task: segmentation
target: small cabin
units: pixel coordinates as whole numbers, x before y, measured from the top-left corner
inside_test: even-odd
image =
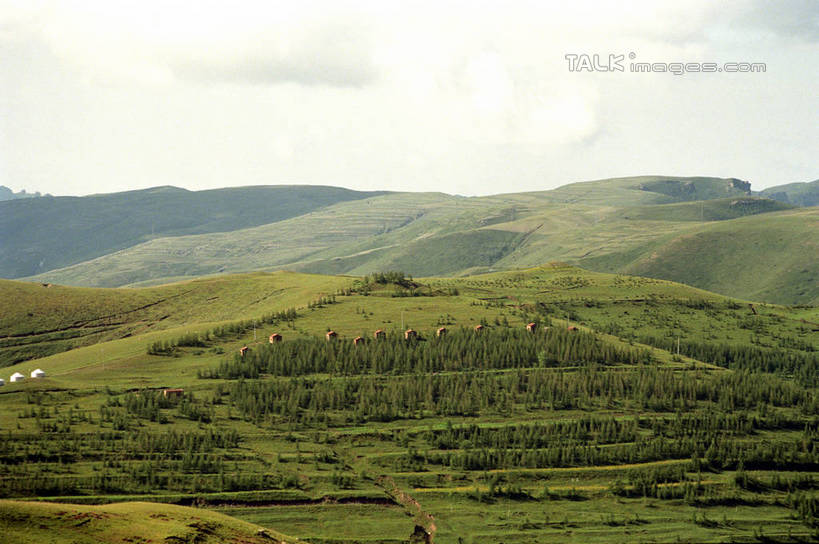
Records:
[[[171,388],[163,390],[163,397],[168,398],[178,398],[182,396],[184,392],[184,390],[180,388]]]
[[[481,333],[484,329],[484,326],[480,324],[479,324],[474,327],[475,332]]]
[[[283,336],[277,333],[274,333],[269,336],[269,343],[273,344],[274,343],[281,342],[283,338],[281,337]]]
[[[356,345],[363,344],[364,339],[360,336],[358,336],[353,339],[353,344]]]
[[[572,326],[568,326],[567,330],[573,332],[577,331],[579,330],[577,326],[571,325]]]
[[[386,338],[386,332],[381,329],[377,329],[379,330],[374,331],[373,335],[375,339],[381,339]]]
[[[446,327],[441,327],[437,329],[436,334],[437,337],[441,337],[446,335],[447,331]]]
[[[412,329],[407,329],[404,334],[405,340],[414,339],[417,337],[417,332]]]
[[[44,378],[46,375],[44,371],[39,368],[31,372],[30,376],[32,377],[30,378]]]
[[[327,341],[330,341],[336,339],[338,335],[336,335],[338,334],[334,331],[331,330],[327,332],[325,336]]]
[[[526,330],[529,332],[535,332],[536,330],[537,324],[533,322],[531,322],[526,325]]]
[[[244,357],[249,350],[250,349],[246,346],[244,346],[240,348],[239,351],[241,357]]]
[[[24,381],[25,377],[24,375],[18,372],[15,373],[10,376],[10,382],[12,383]]]

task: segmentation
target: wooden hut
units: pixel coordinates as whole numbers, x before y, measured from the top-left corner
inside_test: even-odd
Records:
[[[243,357],[244,357],[249,350],[250,349],[246,346],[244,346],[239,349],[240,356]]]
[[[281,334],[275,333],[274,333],[269,336],[269,343],[273,344],[274,343],[281,342],[283,338]]]
[[[334,331],[331,330],[327,332],[325,336],[327,341],[335,340],[338,336],[337,333]]]
[[[526,330],[529,332],[535,332],[537,326],[535,322],[531,322],[526,325]]]
[[[437,337],[441,337],[446,335],[447,331],[446,327],[441,327],[437,329],[436,334]]]
[[[414,339],[417,337],[417,332],[412,329],[407,329],[404,334],[405,340]]]
[[[381,329],[377,329],[379,330],[374,331],[373,335],[376,340],[386,338],[386,332]]]
[[[484,326],[480,324],[479,324],[474,327],[475,332],[479,333],[483,331],[484,330]]]
[[[574,332],[579,330],[577,326],[572,325],[567,328],[568,331]]]
[[[184,390],[180,388],[169,388],[163,390],[163,397],[168,398],[178,398],[182,396],[184,392]]]
[[[356,345],[363,344],[364,339],[360,336],[358,336],[353,339],[353,344]]]

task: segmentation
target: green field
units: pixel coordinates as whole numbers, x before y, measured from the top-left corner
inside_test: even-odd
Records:
[[[64,534],[67,542],[123,542],[128,529],[159,512],[181,516],[174,526],[152,527],[162,539],[179,529],[196,539],[195,515],[214,527],[235,527],[214,512],[315,543],[407,542],[417,524],[434,535],[434,542],[807,542],[818,537],[819,487],[819,308],[787,307],[735,299],[664,280],[594,272],[556,263],[533,268],[456,278],[410,278],[398,273],[353,277],[282,273],[223,276],[141,289],[90,289],[3,282],[4,319],[0,324],[6,365],[0,376],[42,368],[48,377],[0,386],[0,498],[0,525],[7,534]],[[60,353],[14,363],[25,337],[38,338],[42,349],[60,342]],[[102,514],[78,527],[78,512]],[[180,396],[163,396],[164,388],[183,388]],[[273,331],[284,336],[280,344],[267,342]],[[335,341],[324,340],[328,329],[339,334]],[[72,331],[70,339],[52,337],[60,331]],[[387,333],[381,341],[372,336],[377,328]],[[408,327],[419,336],[404,339]]]

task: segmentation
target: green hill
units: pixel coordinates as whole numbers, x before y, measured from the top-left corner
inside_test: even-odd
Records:
[[[733,178],[651,176],[634,176],[636,177],[614,178],[569,184],[543,193],[556,201],[567,203],[579,203],[609,206],[629,206],[715,199],[730,197],[742,197],[750,194],[750,183]]]
[[[783,266],[771,266],[754,281],[726,282],[709,278],[729,278],[734,272],[718,258],[718,245],[703,246],[716,253],[700,256],[707,268],[693,263],[691,267],[661,264],[673,253],[665,245],[718,223],[721,233],[756,223],[775,226],[781,241],[769,256],[760,245],[737,246],[733,254],[737,263],[745,259],[762,266],[776,255],[780,262],[804,262],[808,280],[816,274],[817,261],[808,259],[798,248],[806,230],[782,212],[791,208],[790,204],[748,195],[749,183],[734,179],[643,176],[571,184],[549,191],[467,198],[437,193],[389,193],[336,203],[277,221],[236,230],[155,238],[91,260],[28,277],[38,282],[93,286],[151,285],[211,274],[280,269],[329,274],[365,274],[394,267],[415,275],[459,275],[534,266],[554,259],[608,272],[633,272],[686,282],[744,298],[785,303],[810,302],[816,298]],[[649,255],[657,255],[651,267],[644,263]]]
[[[812,182],[788,184],[769,188],[758,193],[762,196],[790,204],[804,207],[819,206],[819,179]]]
[[[173,187],[159,187],[150,189],[84,197],[50,197],[14,200],[0,203],[0,277],[15,278],[31,275],[95,258],[159,237],[230,231],[269,223],[304,214],[335,203],[369,197],[382,192],[365,193],[333,187],[313,186],[259,186],[198,191],[193,192]]]
[[[197,543],[202,544],[265,544],[291,542],[297,540],[250,523],[221,514],[200,509],[165,504],[130,502],[100,506],[0,500],[0,533],[4,542],[19,544],[38,544],[46,542],[53,544],[99,544],[133,542]]]
[[[697,287],[752,300],[770,300],[790,304],[806,303],[819,304],[819,236],[819,209],[810,208],[706,225],[671,239],[622,268],[623,272],[684,282]]]
[[[36,284],[0,279],[0,298],[3,302],[3,311],[0,315],[0,367],[19,362],[105,341],[175,328],[191,323],[216,323],[235,319],[237,313],[252,318],[259,318],[277,308],[306,304],[315,293],[332,293],[348,282],[342,278],[278,272],[272,274],[256,273],[225,278],[221,277],[207,278],[144,289],[95,289]]]
[[[462,277],[408,278],[396,273],[356,277],[329,277],[288,273],[228,275],[159,287],[120,289],[45,287],[13,281],[0,283],[4,296],[15,296],[15,314],[1,324],[4,332],[45,334],[72,324],[71,317],[131,332],[2,369],[3,377],[41,367],[47,377],[0,385],[0,541],[74,543],[317,542],[337,544],[423,542],[505,542],[628,543],[635,542],[808,542],[814,540],[819,496],[819,451],[815,446],[819,413],[819,309],[748,303],[666,280],[593,272],[560,262],[543,266]],[[269,343],[274,331],[284,339]]]

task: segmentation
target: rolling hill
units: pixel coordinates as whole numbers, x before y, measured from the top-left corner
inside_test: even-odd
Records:
[[[760,192],[759,195],[768,198],[794,205],[806,207],[819,206],[819,179],[811,182],[796,183],[783,185],[769,188]]]
[[[54,544],[93,544],[131,542],[152,542],[214,544],[266,544],[292,542],[297,540],[253,524],[214,512],[174,505],[135,502],[96,506],[0,500],[0,532],[5,542],[20,544],[36,544],[47,542]]]
[[[189,323],[219,323],[236,319],[237,314],[258,319],[277,308],[301,305],[316,293],[332,293],[348,283],[344,278],[278,272],[270,274],[262,273],[246,274],[229,278],[203,278],[191,281],[144,289],[98,289],[69,287],[0,280],[0,298],[3,302],[3,311],[0,315],[0,367],[36,357],[41,357],[96,343],[177,328]]]
[[[31,275],[95,258],[159,237],[230,231],[273,222],[307,213],[319,208],[340,202],[364,198],[382,193],[365,193],[334,187],[312,186],[259,186],[196,191],[167,187],[83,197],[49,197],[0,201],[0,277],[13,278]]]
[[[75,325],[70,316],[111,326],[111,337],[87,338],[88,345],[2,368],[2,376],[42,367],[47,377],[0,385],[0,540],[59,543],[318,542],[338,544],[424,542],[553,542],[806,542],[815,540],[819,463],[817,448],[819,310],[747,303],[670,281],[585,270],[559,262],[536,267],[456,278],[335,277],[286,273],[225,275],[158,287],[111,289],[43,286],[14,281],[0,283],[4,296],[15,296],[15,314],[0,323],[0,334],[39,334],[46,345],[53,330]],[[280,343],[267,341],[273,331],[284,336]],[[324,339],[328,328],[338,332],[334,341]]]
[[[396,268],[415,275],[459,275],[532,266],[554,259],[601,271],[636,273],[683,282],[744,298],[783,303],[814,303],[818,295],[798,282],[815,280],[819,261],[799,249],[813,222],[801,222],[788,212],[794,205],[749,194],[751,184],[735,179],[644,176],[575,183],[548,191],[466,198],[438,193],[400,193],[374,194],[318,207],[306,213],[294,212],[284,219],[226,231],[212,223],[213,233],[164,235],[66,267],[28,277],[32,280],[47,283],[109,287],[159,284],[211,274],[280,269],[327,274],[362,274]],[[718,243],[704,244],[703,266],[692,265],[691,270],[671,261],[682,252],[677,245],[691,234],[716,229],[729,239],[732,229],[747,230],[757,223],[778,233],[774,254],[779,262],[751,280],[725,281],[738,266],[722,260]],[[731,244],[731,262],[767,263],[762,244]],[[802,270],[795,277],[791,270],[796,266]]]

